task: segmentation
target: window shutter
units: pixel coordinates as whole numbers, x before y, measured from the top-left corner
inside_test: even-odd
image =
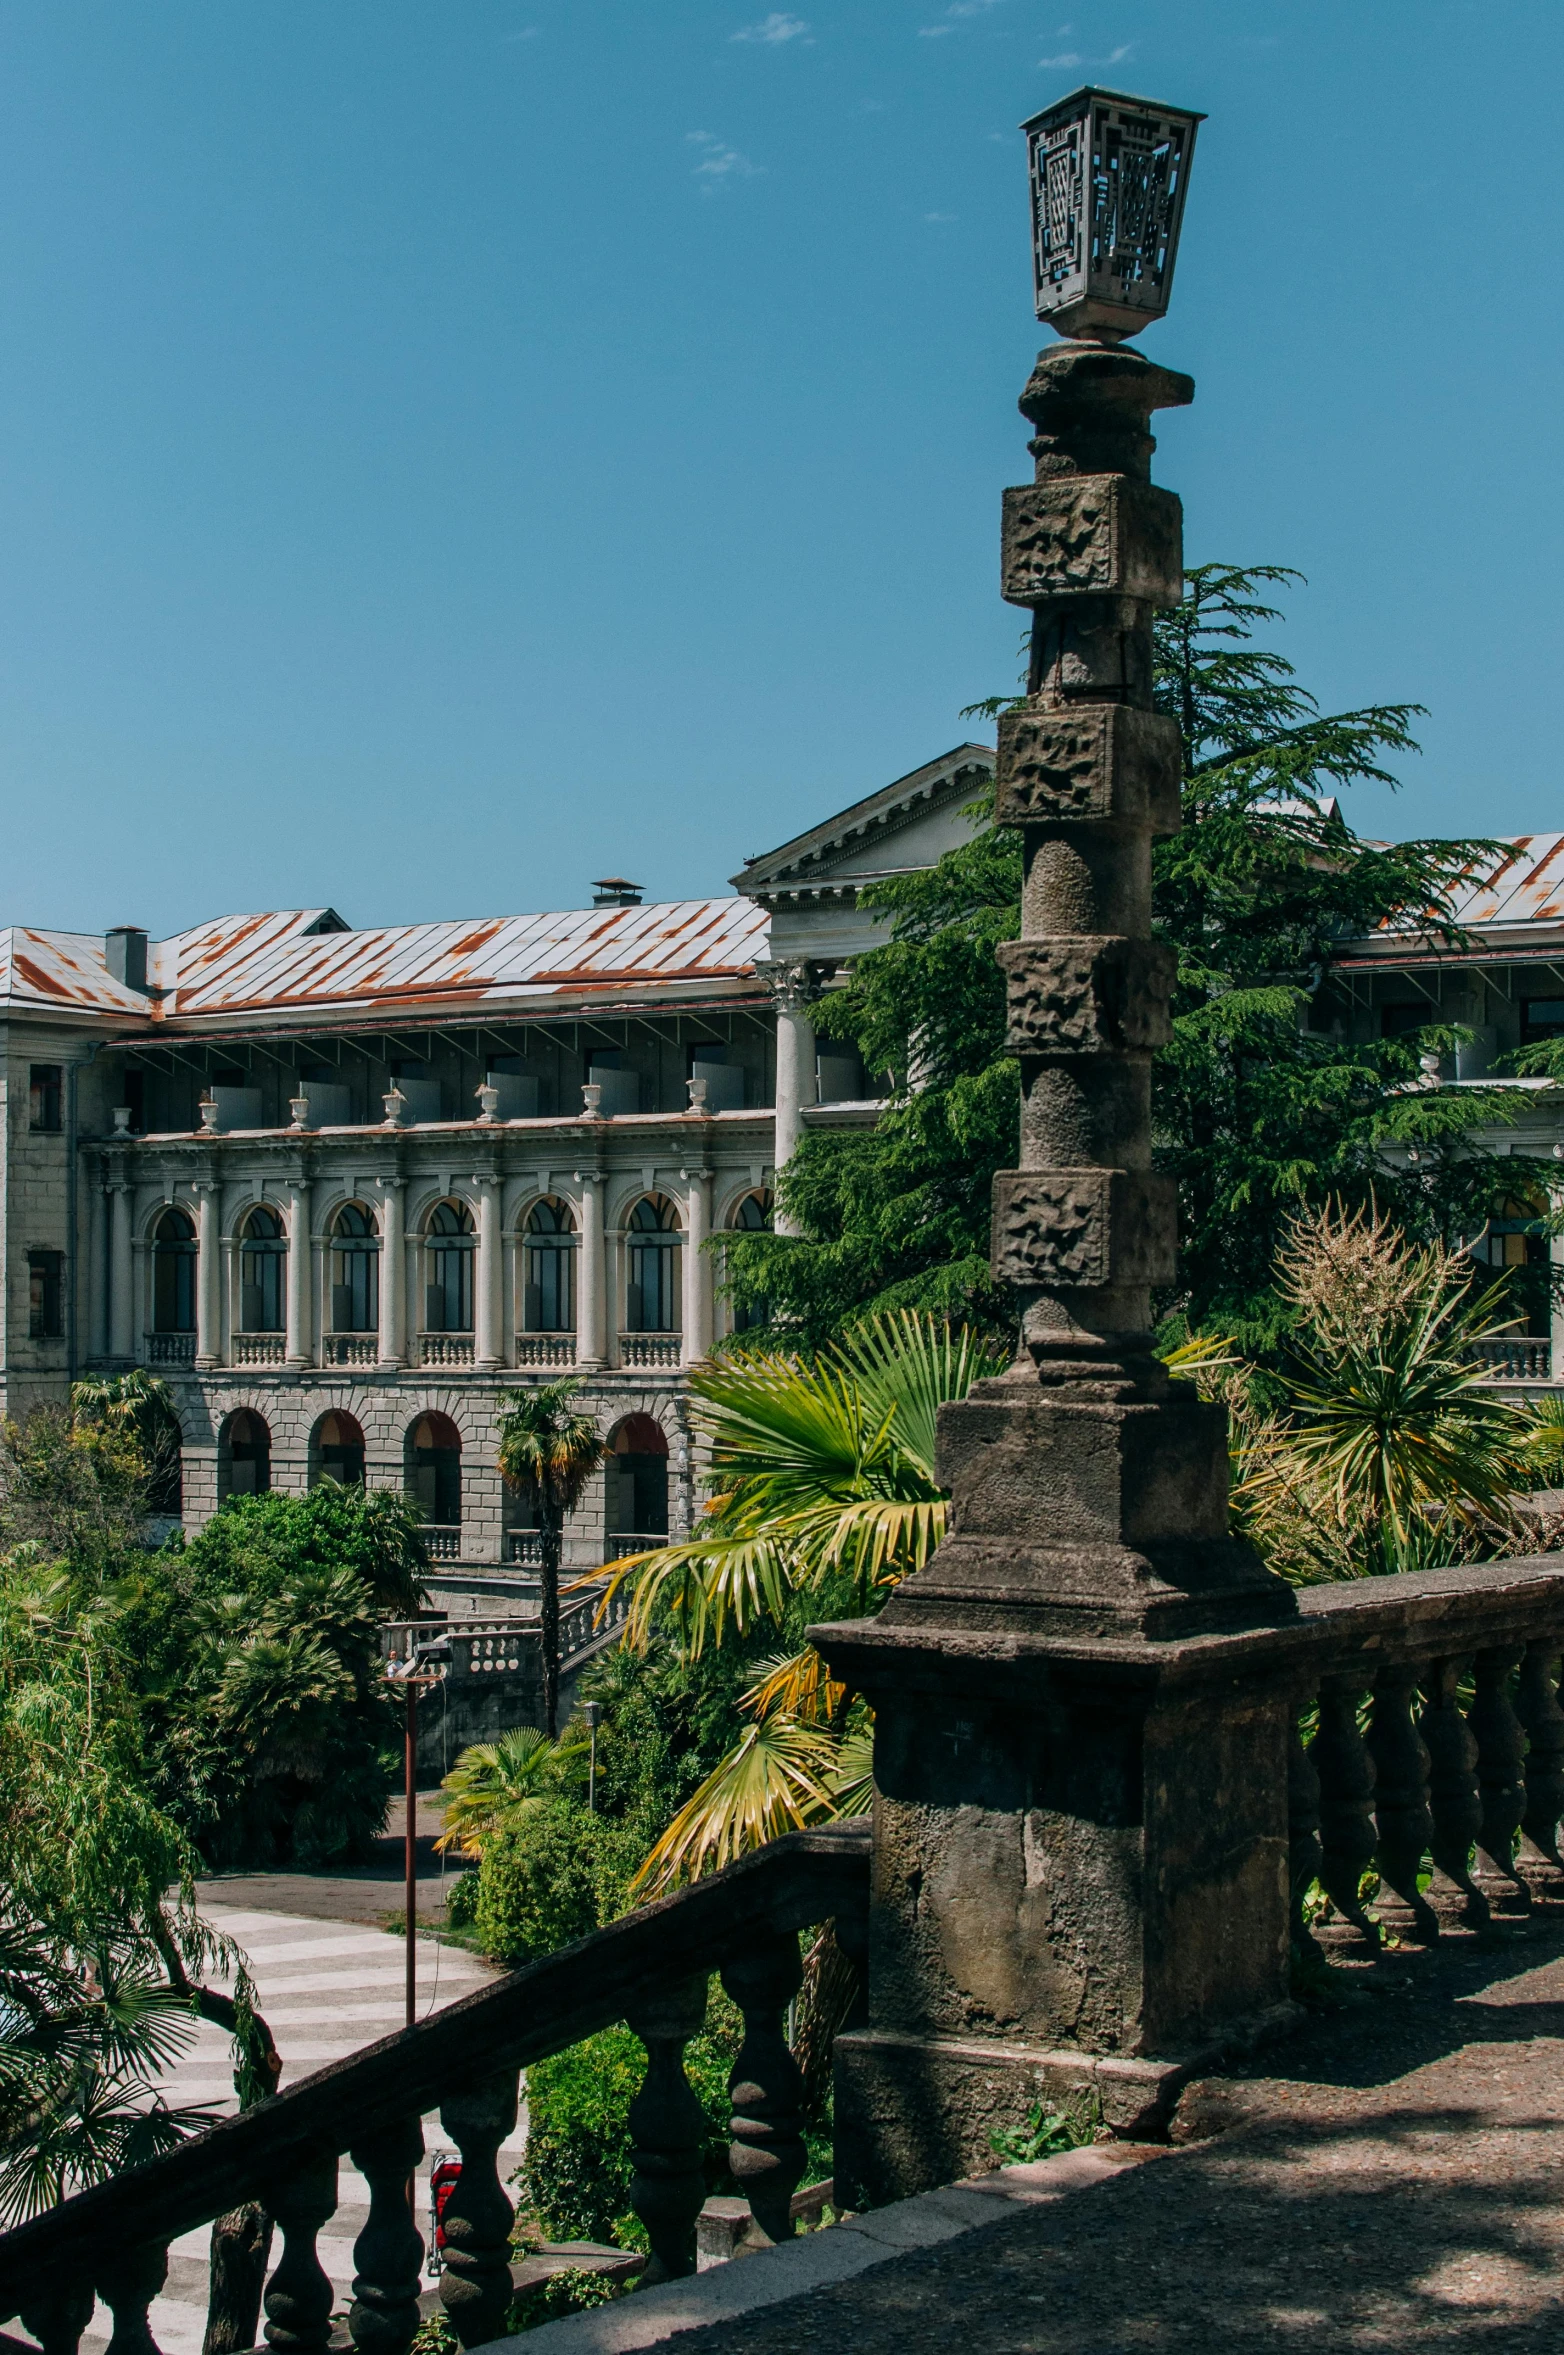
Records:
[[[541,1330],[542,1308],[542,1289],[539,1283],[533,1281],[525,1284],[523,1290],[523,1326],[526,1331],[533,1332]]]
[[[339,1334],[355,1330],[353,1308],[353,1288],[351,1284],[333,1284],[331,1291],[331,1310],[333,1330]]]
[[[265,1331],[264,1318],[263,1288],[258,1284],[244,1283],[241,1287],[241,1328],[247,1332]]]
[[[442,1285],[430,1284],[425,1287],[425,1317],[424,1330],[429,1333],[441,1333],[446,1330],[445,1307],[445,1293]]]

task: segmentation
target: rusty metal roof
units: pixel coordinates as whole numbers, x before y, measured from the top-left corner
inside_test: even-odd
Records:
[[[0,933],[0,1002],[169,1021],[254,1014],[412,1013],[423,1007],[516,1002],[542,1007],[550,998],[590,999],[603,993],[749,978],[768,941],[768,917],[752,901],[735,897],[357,930],[320,929],[331,910],[282,911],[222,918],[148,947],[149,996],[127,988],[107,974],[103,937],[17,929]]]

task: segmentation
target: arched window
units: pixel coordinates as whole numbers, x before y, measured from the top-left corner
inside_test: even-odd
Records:
[[[430,1526],[458,1527],[462,1519],[460,1434],[453,1422],[443,1414],[433,1412],[422,1415],[410,1429],[407,1444],[407,1487]]]
[[[429,1277],[425,1290],[425,1331],[432,1333],[471,1332],[473,1325],[473,1256],[475,1245],[472,1214],[465,1204],[446,1201],[437,1205],[427,1221],[426,1242],[429,1258]]]
[[[264,1419],[253,1411],[239,1409],[229,1417],[220,1443],[219,1458],[220,1485],[227,1498],[264,1493],[270,1488],[270,1430]]]
[[[733,1230],[742,1233],[770,1232],[773,1227],[773,1199],[770,1193],[762,1191],[746,1194],[737,1205],[730,1223]],[[732,1327],[735,1332],[750,1330],[766,1325],[771,1317],[769,1303],[763,1299],[752,1299],[741,1304],[735,1304],[732,1311]]]
[[[337,1333],[360,1333],[376,1331],[379,1323],[379,1239],[371,1216],[361,1205],[349,1203],[338,1212],[332,1231],[331,1310],[332,1330]]]
[[[185,1211],[169,1207],[158,1222],[153,1239],[153,1329],[159,1333],[189,1333],[195,1330],[195,1295],[196,1243],[193,1225]]]
[[[240,1329],[247,1333],[270,1333],[283,1331],[284,1283],[287,1243],[278,1213],[262,1205],[249,1212],[241,1236]]]
[[[609,1536],[621,1540],[626,1536],[666,1536],[668,1531],[668,1448],[665,1434],[653,1417],[639,1412],[627,1418],[611,1435],[612,1455],[607,1467],[606,1519]]]
[[[575,1330],[574,1255],[577,1243],[572,1214],[566,1204],[551,1197],[534,1204],[526,1222],[522,1329],[530,1332],[563,1333]]]
[[[669,1199],[656,1194],[643,1197],[633,1208],[628,1223],[627,1331],[671,1333],[679,1329],[678,1249],[681,1241],[677,1209]]]
[[[330,1481],[346,1486],[363,1486],[365,1477],[365,1443],[362,1429],[354,1417],[342,1411],[332,1411],[322,1417],[315,1430],[312,1443],[311,1486]]]

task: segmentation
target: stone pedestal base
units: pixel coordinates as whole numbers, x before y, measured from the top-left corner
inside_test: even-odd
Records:
[[[1231,2053],[1296,2023],[1300,2007],[1284,2001],[1217,2042],[1168,2058],[1133,2058],[970,2039],[906,2037],[866,2030],[840,2035],[835,2046],[835,2183],[837,2204],[859,2211],[999,2166],[992,2138],[1011,2129],[1025,2129],[1034,2110],[1091,2118],[1120,2140],[1160,2140],[1183,2086]]]

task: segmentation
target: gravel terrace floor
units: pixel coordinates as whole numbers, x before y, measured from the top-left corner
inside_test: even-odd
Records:
[[[1215,2345],[1226,2355],[1300,2347],[1557,2354],[1564,2331],[1564,1912],[1550,1913],[1488,1940],[1459,1935],[1427,1954],[1399,1953],[1348,1971],[1345,2006],[1269,2047],[1248,2069],[1188,2088],[1175,2124],[1178,2146],[1094,2189],[769,2309],[676,2337],[677,2355],[959,2355],[1103,2355]]]

